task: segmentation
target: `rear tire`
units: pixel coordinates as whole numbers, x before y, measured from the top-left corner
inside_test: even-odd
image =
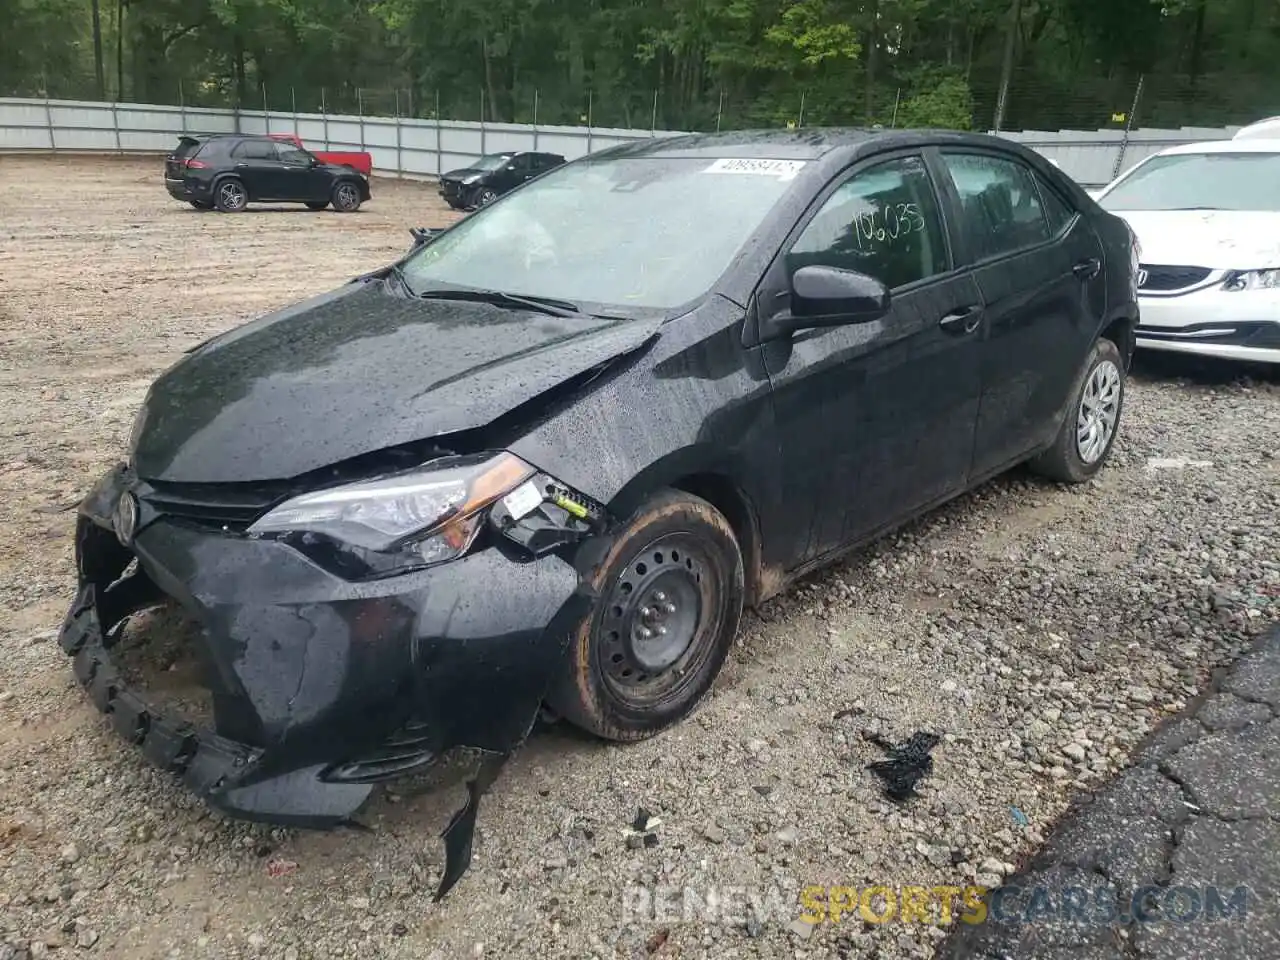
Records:
[[[739,625],[745,593],[742,553],[730,524],[709,502],[677,490],[664,490],[651,497],[608,542],[606,555],[591,578],[600,600],[573,635],[563,671],[547,699],[552,707],[571,723],[604,738],[621,742],[645,739],[687,717],[710,689],[725,661]]]
[[[1120,428],[1126,379],[1125,366],[1118,347],[1109,339],[1099,339],[1091,351],[1076,381],[1070,406],[1052,447],[1032,460],[1029,465],[1033,471],[1049,479],[1064,483],[1082,483],[1097,474],[1109,457]]]
[[[336,211],[345,213],[354,212],[359,209],[362,202],[358,186],[352,180],[340,180],[333,188],[331,199],[332,206]]]
[[[225,213],[236,213],[241,212],[246,208],[248,200],[247,191],[242,182],[237,177],[228,177],[218,182],[215,186],[215,204],[218,210]]]
[[[317,211],[325,209],[329,205],[329,201],[312,201],[305,204],[308,209]]]

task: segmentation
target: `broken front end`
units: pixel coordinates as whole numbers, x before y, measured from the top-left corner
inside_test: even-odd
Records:
[[[577,545],[597,529],[604,512],[507,453],[483,457],[447,458],[414,470],[283,498],[279,490],[240,484],[210,485],[146,482],[122,465],[107,473],[80,506],[76,534],[78,589],[59,636],[77,677],[118,733],[215,807],[236,818],[322,829],[349,821],[370,796],[373,784],[423,769],[454,747],[473,748],[489,756],[469,786],[469,800],[445,830],[447,861],[437,898],[466,870],[478,799],[530,731],[572,633],[594,600],[573,561]],[[127,628],[138,614],[166,604],[194,626],[192,649],[210,709],[202,718],[153,694],[121,660]]]

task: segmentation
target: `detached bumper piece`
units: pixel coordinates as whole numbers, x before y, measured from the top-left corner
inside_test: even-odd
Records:
[[[151,704],[126,688],[106,649],[103,630],[99,618],[96,585],[89,583],[82,586],[64,622],[59,641],[64,652],[74,657],[73,668],[76,677],[98,709],[109,716],[114,730],[127,741],[141,748],[147,759],[162,770],[180,776],[188,789],[212,801],[231,776],[255,763],[261,752],[197,728],[187,721],[167,718]]]

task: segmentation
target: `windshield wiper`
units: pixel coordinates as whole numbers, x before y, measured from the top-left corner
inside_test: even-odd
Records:
[[[425,291],[416,295],[423,299],[439,299],[464,300],[487,303],[500,306],[528,309],[560,317],[571,317],[581,314],[581,308],[569,301],[545,297],[516,294],[498,290],[461,288],[444,288]]]
[[[416,291],[412,288],[404,274],[402,269],[397,265],[391,265],[389,274],[397,281],[403,290],[408,296],[412,297],[416,296]]]

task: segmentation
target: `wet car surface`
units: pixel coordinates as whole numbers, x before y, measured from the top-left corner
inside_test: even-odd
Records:
[[[1045,161],[1006,141],[965,135],[833,132],[692,137],[623,146],[555,170],[422,243],[398,263],[204,343],[155,382],[137,420],[127,456],[81,503],[76,546],[81,585],[61,635],[78,677],[121,734],[214,805],[243,818],[310,826],[338,824],[356,814],[376,782],[423,768],[457,746],[489,754],[448,830],[443,896],[466,868],[479,798],[547,705],[585,730],[616,741],[648,738],[688,715],[716,679],[745,606],[763,601],[792,579],[1026,459],[1060,481],[1084,481],[1102,467],[1118,428],[1136,313],[1132,235]],[[110,651],[131,614],[173,600],[204,629],[200,653],[215,715],[206,728],[169,715],[122,681]]]

